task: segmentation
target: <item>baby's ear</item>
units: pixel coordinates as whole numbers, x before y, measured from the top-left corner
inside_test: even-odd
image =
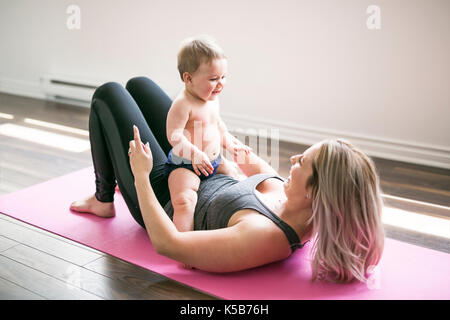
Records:
[[[186,83],[190,83],[192,79],[191,76],[192,75],[188,72],[184,72],[183,75],[183,81]]]

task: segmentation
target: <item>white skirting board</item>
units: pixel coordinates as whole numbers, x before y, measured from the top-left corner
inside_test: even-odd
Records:
[[[52,79],[52,75],[43,75],[37,82],[2,78],[0,78],[0,92],[40,99],[84,107],[90,107],[90,99],[95,89],[86,89],[61,85],[55,85],[49,82],[49,79]],[[54,79],[68,79],[68,81],[81,82],[88,82],[88,84],[94,83],[94,80],[90,83],[86,80],[66,76],[54,75]],[[98,80],[94,84],[98,86],[107,81]],[[52,89],[53,86],[57,89]]]
[[[241,137],[243,133],[247,136],[258,134],[258,130],[262,134],[267,133],[270,137],[272,128],[279,136],[279,140],[307,145],[311,145],[325,139],[332,138],[344,138],[352,143],[370,156],[411,163],[442,168],[446,169],[450,169],[450,148],[439,146],[428,145],[392,139],[386,139],[347,132],[329,130],[321,128],[297,125],[269,120],[255,118],[250,116],[226,114],[222,113],[222,118],[227,125],[229,132],[238,132]]]
[[[421,144],[408,141],[402,141],[371,136],[367,136],[355,133],[329,130],[315,127],[310,127],[263,119],[259,119],[251,116],[230,114],[222,113],[221,115],[227,126],[231,132],[239,132],[250,136],[264,133],[271,135],[270,129],[274,129],[277,133],[279,140],[308,145],[311,145],[324,139],[340,137],[348,140],[360,148],[370,156],[448,169],[450,169],[450,148],[425,144]],[[42,91],[38,82],[31,82],[0,78],[0,92],[41,99],[49,99]]]
[[[2,92],[10,94],[23,96],[32,98],[43,99],[47,98],[42,91],[38,82],[25,81],[12,79],[0,78],[0,92]]]
[[[67,104],[70,104],[82,107],[89,107],[89,103],[82,101],[75,101],[77,100],[59,98],[57,99],[53,97],[48,95],[43,91],[42,86],[39,82],[24,81],[20,80],[0,78],[0,92],[32,98],[35,98],[43,100],[54,101]]]

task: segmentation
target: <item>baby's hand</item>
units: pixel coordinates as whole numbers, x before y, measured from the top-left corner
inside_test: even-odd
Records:
[[[196,174],[199,176],[203,173],[206,177],[214,171],[214,169],[208,157],[205,152],[199,152],[194,155],[194,158],[192,162],[192,166]]]
[[[246,154],[247,156],[252,150],[253,149],[244,144],[241,143],[237,143],[232,146],[232,147],[234,154],[234,156],[237,156],[240,151],[244,151]]]

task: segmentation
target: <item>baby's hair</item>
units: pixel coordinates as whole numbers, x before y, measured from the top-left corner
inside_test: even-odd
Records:
[[[215,59],[222,59],[226,58],[220,46],[216,43],[214,39],[209,36],[202,35],[200,36],[192,37],[184,40],[181,45],[178,55],[178,68],[182,82],[183,80],[184,82],[183,75],[185,72],[194,73],[203,62],[208,63]]]

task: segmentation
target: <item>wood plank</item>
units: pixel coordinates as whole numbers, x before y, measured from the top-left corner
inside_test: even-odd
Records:
[[[406,211],[413,212],[420,214],[446,219],[450,219],[450,208],[441,206],[436,206],[431,204],[419,202],[414,202],[407,199],[398,198],[398,199],[390,197],[389,195],[384,195],[383,199],[385,206],[390,207],[401,209]]]
[[[446,206],[450,206],[449,200],[450,198],[450,192],[446,190],[436,190],[425,187],[422,187],[418,185],[414,185],[409,183],[407,184],[399,182],[393,182],[382,180],[380,184],[382,189],[384,193],[395,195],[402,197],[436,204]]]
[[[395,166],[394,171],[403,175],[406,177],[411,177],[423,180],[433,181],[439,183],[443,183],[450,188],[450,170],[438,173],[425,171],[424,170],[414,169],[402,167],[396,167]]]
[[[139,288],[144,292],[150,292],[155,295],[158,299],[190,299],[201,300],[218,299],[218,298],[167,278],[151,271],[110,256],[104,256],[83,267],[109,277],[114,280],[126,283],[131,286]]]
[[[450,170],[446,169],[425,166],[377,158],[373,158],[380,176],[381,181],[384,193],[390,194],[396,196],[432,203],[445,206],[450,206],[450,198],[447,193],[450,189],[449,179],[450,177]]]
[[[24,168],[29,168],[30,165],[36,164],[40,164],[47,169],[43,172],[52,172],[52,170],[58,170],[77,167],[86,167],[92,165],[92,160],[90,150],[88,150],[78,153],[72,152],[40,145],[29,141],[25,141],[15,138],[2,136],[1,146],[2,150],[8,154],[8,158],[3,158],[2,163],[7,163],[23,165]]]
[[[450,253],[450,240],[442,237],[434,236],[429,234],[421,233],[414,231],[398,227],[389,225],[384,225],[386,237],[408,243],[422,247],[444,252]]]
[[[63,300],[68,299],[77,299],[96,300],[100,299],[99,297],[84,291],[74,286],[54,278],[43,273],[23,265],[0,254],[0,264],[3,268],[0,268],[0,277],[19,286],[26,288],[36,294],[48,299],[59,299]]]
[[[88,124],[87,120],[90,110],[86,108],[74,106],[38,99],[31,98],[10,94],[0,93],[0,104],[1,112],[11,114],[15,116],[14,121],[21,121],[25,118],[31,118],[44,121],[57,121],[59,124],[75,126],[81,129],[88,129]]]
[[[95,249],[89,247],[79,243],[47,231],[31,225],[8,216],[4,214],[0,214],[0,218],[23,227],[41,233],[45,235],[59,240],[84,249],[90,251],[99,255],[100,256],[104,255],[104,253]]]
[[[195,290],[192,292],[191,288],[161,276],[150,271],[116,259],[112,258],[113,263],[108,263],[113,269],[104,269],[105,264],[96,259],[92,264],[88,264],[89,267],[82,268],[66,261],[40,251],[48,249],[37,246],[39,250],[20,245],[2,254],[6,256],[28,266],[50,275],[62,281],[66,281],[67,275],[63,271],[57,272],[57,265],[60,269],[69,270],[71,274],[79,275],[80,284],[84,290],[92,293],[104,298],[113,299],[168,299],[169,297],[175,299],[211,299],[210,296]],[[108,277],[108,282],[103,279],[97,280],[90,274],[85,273],[94,268],[95,274],[102,274]],[[27,252],[31,260],[27,262],[27,258],[25,254],[20,255],[16,252]],[[101,272],[93,266],[99,266],[103,266],[103,271]],[[111,278],[118,281],[111,282]],[[30,228],[37,229],[36,227],[28,226]],[[113,270],[113,275],[108,273]],[[138,278],[135,274],[137,269]],[[52,235],[56,238],[59,236]],[[37,252],[33,254],[33,250]],[[104,288],[101,284],[105,284]],[[38,258],[41,256],[45,258]]]
[[[421,192],[439,195],[446,197],[450,197],[450,189],[444,189],[436,188],[435,186],[431,186],[424,183],[418,184],[412,184],[409,182],[398,182],[383,180],[381,183],[382,187],[399,188],[407,190],[419,191]]]
[[[68,262],[35,249],[23,245],[19,245],[2,253],[2,255],[22,264],[83,290],[105,299],[156,299],[161,297],[149,291],[143,292],[139,287],[131,285],[121,281],[111,282],[110,278],[106,276]]]
[[[0,300],[44,300],[44,298],[24,288],[6,280],[0,277]]]
[[[100,257],[101,255],[87,250],[41,233],[18,225],[0,218],[0,235],[20,243],[68,261],[77,265],[82,266]]]

